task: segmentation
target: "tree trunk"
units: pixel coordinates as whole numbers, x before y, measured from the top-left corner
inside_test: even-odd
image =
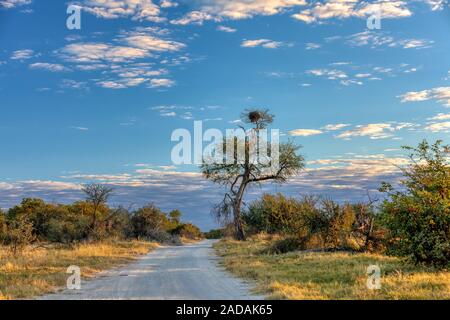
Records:
[[[235,237],[237,240],[244,241],[246,240],[246,237],[245,232],[243,226],[241,214],[240,204],[238,203],[233,206],[234,221],[235,233]]]

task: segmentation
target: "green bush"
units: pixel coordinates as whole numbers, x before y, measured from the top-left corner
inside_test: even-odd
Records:
[[[243,217],[244,221],[250,232],[286,233],[301,233],[303,228],[304,220],[304,212],[303,204],[293,198],[288,198],[281,194],[272,195],[268,194],[264,194],[261,199],[251,203],[248,211],[244,213]]]
[[[190,223],[185,223],[187,224],[180,224],[173,232],[173,234],[178,235],[185,238],[194,240],[203,238],[203,234],[200,229],[196,226]]]
[[[260,200],[252,202],[244,216],[244,220],[248,229],[254,233],[263,232],[281,234],[287,237],[286,242],[280,242],[280,247],[285,248],[291,247],[296,250],[304,245],[308,247],[324,249],[344,249],[360,251],[372,251],[381,249],[380,229],[372,205],[362,203],[353,205],[348,203],[340,204],[330,199],[321,199],[320,197],[306,196],[300,199],[288,198],[280,194],[274,195],[265,194]]]
[[[33,234],[33,226],[31,222],[24,216],[20,216],[15,219],[7,222],[6,234],[4,238],[4,242],[10,249],[11,253],[15,256],[19,255],[27,245],[31,244],[35,240],[35,236]]]
[[[207,239],[220,239],[224,237],[224,230],[222,229],[213,229],[209,231],[204,233],[204,237]]]
[[[7,230],[6,217],[5,213],[0,209],[0,244],[3,243],[4,239],[5,239]]]
[[[298,237],[288,236],[288,237],[278,240],[265,251],[265,253],[270,254],[281,254],[289,252],[301,250],[305,250],[307,247],[308,238],[302,238]]]
[[[411,164],[402,169],[405,179],[401,182],[402,186],[401,191],[395,191],[391,185],[385,183],[380,191],[386,192],[388,196],[382,206],[383,221],[389,230],[389,251],[394,254],[410,256],[416,263],[422,263],[442,267],[448,266],[450,262],[450,170],[448,156],[450,148],[442,145],[442,141],[437,141],[434,145],[430,145],[424,140],[417,148],[405,147],[410,153]]]

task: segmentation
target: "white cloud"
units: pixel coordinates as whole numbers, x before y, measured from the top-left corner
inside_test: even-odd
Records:
[[[257,47],[261,47],[269,49],[277,49],[288,44],[282,42],[270,40],[268,39],[256,39],[254,40],[244,40],[241,44],[242,47],[251,48]]]
[[[290,136],[302,136],[304,137],[308,136],[319,135],[323,133],[323,131],[314,129],[296,129],[288,132]]]
[[[350,126],[350,124],[329,124],[325,126],[322,129],[329,131],[335,131],[340,130],[346,127]]]
[[[426,130],[434,132],[450,132],[450,121],[445,121],[447,122],[432,123],[425,127]]]
[[[31,58],[34,57],[34,51],[30,49],[24,49],[22,50],[18,50],[13,52],[10,58],[10,59],[15,60],[26,60]]]
[[[335,137],[340,139],[349,140],[354,137],[368,137],[373,140],[390,138],[394,136],[394,132],[403,129],[410,128],[416,125],[409,123],[370,123],[372,124],[362,125],[356,126],[354,129],[345,131]]]
[[[32,69],[37,69],[46,70],[52,72],[57,72],[70,71],[70,69],[60,64],[37,62],[39,63],[34,63],[29,65],[29,68]]]
[[[170,79],[160,78],[158,79],[151,79],[150,82],[150,87],[153,88],[159,88],[164,87],[169,88],[175,85],[175,81]]]
[[[325,2],[315,2],[313,3],[305,9],[291,16],[295,19],[308,23],[318,22],[334,18],[342,19],[354,17],[359,18],[365,18],[370,16],[379,11],[382,19],[393,18],[400,18],[412,16],[412,13],[407,6],[407,1],[392,0],[390,1],[381,0],[374,3],[370,3],[365,1],[351,0],[330,0]]]
[[[425,2],[430,6],[433,11],[442,10],[443,10],[446,4],[447,4],[447,0],[422,0]]]
[[[307,43],[306,46],[306,50],[313,50],[321,48],[321,45],[316,43]]]
[[[344,79],[348,78],[348,75],[343,71],[335,69],[314,69],[310,70],[307,70],[306,73],[315,76],[320,77],[324,77],[330,80]]]
[[[133,20],[143,21],[162,22],[166,21],[165,17],[161,17],[161,8],[151,0],[86,0],[76,3],[83,8],[83,10],[100,18],[110,19],[125,18],[130,18]],[[169,2],[163,2],[166,9]]]
[[[429,118],[427,119],[429,120],[450,120],[450,113],[444,114],[445,113],[440,113],[433,117]]]
[[[408,92],[400,96],[402,98],[401,102],[415,102],[422,101],[435,100],[445,105],[446,106],[450,107],[450,87],[438,87],[432,89],[414,92]]]
[[[205,21],[209,20],[220,21],[227,19],[237,20],[251,18],[258,15],[270,16],[284,12],[288,9],[293,7],[306,5],[306,0],[232,0],[200,0],[200,7],[196,10],[190,12],[181,18],[171,21],[172,23],[185,25],[193,23],[196,24],[201,24]]]
[[[74,126],[70,128],[80,131],[89,131],[89,128],[85,127],[78,126]]]
[[[179,51],[187,46],[182,43],[170,40],[168,40],[158,37],[158,34],[161,35],[167,34],[169,31],[162,29],[154,29],[156,28],[138,28],[131,32],[126,33],[122,36],[122,40],[128,45],[132,47],[139,48],[147,51],[154,52],[172,52]]]
[[[97,84],[102,87],[104,88],[113,89],[123,89],[131,87],[135,87],[149,80],[145,78],[123,78],[125,79],[113,80],[106,80],[98,81]]]
[[[170,21],[172,24],[179,25],[186,25],[191,24],[202,25],[204,21],[208,21],[212,20],[216,21],[220,21],[220,19],[215,17],[208,13],[201,11],[191,11],[184,16],[178,19],[174,19]]]
[[[228,27],[226,26],[221,25],[217,27],[217,30],[220,31],[228,33],[233,33],[237,31],[235,28]]]
[[[101,61],[112,62],[123,62],[142,58],[149,57],[150,53],[146,50],[132,47],[120,46],[115,46],[104,43],[76,43],[74,44],[70,44],[64,47],[61,51],[62,56],[67,60],[73,62],[82,63],[103,62]]]
[[[82,81],[77,81],[69,79],[63,79],[61,82],[60,87],[64,89],[86,90],[88,90],[87,83]]]
[[[31,0],[1,0],[0,3],[0,7],[2,7],[8,9],[14,8],[20,6],[29,4],[33,1]]]
[[[393,48],[416,49],[421,49],[430,48],[434,42],[430,40],[422,39],[405,39],[397,40],[393,37],[384,33],[377,32],[371,31],[366,31],[357,33],[347,37],[347,43],[352,46],[369,46],[373,48],[383,47],[384,46]]]
[[[163,8],[171,8],[179,6],[177,5],[179,4],[175,2],[170,0],[161,0],[160,3],[160,7]]]

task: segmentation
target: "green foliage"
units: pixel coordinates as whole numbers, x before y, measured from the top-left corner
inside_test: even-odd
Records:
[[[410,152],[409,156],[411,163],[402,170],[405,178],[401,183],[403,188],[396,192],[390,184],[383,184],[382,190],[389,195],[382,205],[383,220],[389,231],[389,237],[390,251],[395,254],[410,256],[417,263],[423,263],[443,267],[448,266],[450,262],[450,184],[449,147],[442,145],[442,140],[430,145],[424,140],[417,148],[405,147],[406,150]]]
[[[191,239],[196,240],[194,239],[199,239],[203,238],[203,234],[200,229],[196,226],[190,223],[185,223],[187,224],[180,224],[172,233],[180,236],[184,238]]]
[[[6,235],[7,230],[6,217],[5,213],[0,209],[0,244],[2,243]]]
[[[307,247],[307,240],[306,238],[302,238],[295,236],[288,236],[284,238],[276,241],[270,246],[265,250],[265,253],[272,254],[281,254],[289,252],[301,250],[305,250]]]
[[[132,215],[131,222],[133,226],[134,237],[150,238],[159,232],[167,232],[170,224],[168,219],[164,213],[158,208],[152,204],[151,204],[139,209]]]
[[[146,238],[163,242],[179,244],[179,235],[195,239],[201,237],[201,232],[197,227],[191,224],[182,224],[181,219],[181,211],[175,210],[169,213],[170,218],[155,205],[148,205],[131,213],[123,207],[115,208],[110,208],[104,203],[95,204],[91,201],[79,201],[69,205],[47,203],[40,199],[26,198],[18,205],[8,210],[7,215],[0,211],[0,241],[12,246],[15,252],[19,252],[21,248],[31,241],[51,242],[69,244],[82,241],[100,240],[110,238],[118,239],[137,238]],[[93,221],[94,211],[96,219],[95,227],[93,230]]]
[[[251,231],[256,232],[261,231],[271,233],[301,233],[304,222],[304,214],[306,211],[302,210],[304,204],[293,198],[288,198],[281,194],[274,195],[264,194],[260,200],[251,203],[248,212],[244,213],[243,219],[248,227],[249,225]]]
[[[276,244],[275,252],[285,252],[286,248],[298,249],[306,247],[324,249],[348,249],[360,251],[372,251],[381,249],[381,230],[376,222],[376,217],[372,205],[363,203],[351,205],[347,203],[342,205],[330,199],[323,199],[311,196],[306,196],[300,199],[288,198],[281,194],[274,195],[264,194],[261,199],[251,203],[248,210],[243,217],[248,230],[252,233],[264,232],[274,234],[283,234],[287,240]]]
[[[239,127],[244,137],[236,136],[229,136],[217,145],[216,150],[222,150],[218,154],[223,155],[223,159],[206,159],[201,166],[201,170],[205,178],[213,182],[227,187],[228,191],[224,196],[222,202],[216,205],[213,212],[224,225],[232,221],[235,229],[234,235],[236,239],[242,240],[246,238],[241,210],[246,191],[249,186],[266,182],[285,183],[291,177],[299,173],[304,167],[304,158],[297,153],[300,147],[296,145],[291,141],[277,145],[273,142],[269,144],[263,136],[259,135],[262,129],[266,129],[274,120],[274,116],[267,110],[252,109],[243,111],[241,117],[243,123],[250,124],[251,128],[247,130],[242,126]],[[276,164],[274,154],[278,154],[278,161]],[[260,146],[265,145],[264,151]]]
[[[33,224],[24,216],[19,216],[15,219],[7,222],[6,234],[2,242],[8,246],[9,246],[11,253],[15,256],[19,255],[27,245],[31,244],[35,240],[35,236],[33,234]]]
[[[224,237],[224,230],[222,229],[213,229],[209,231],[204,233],[204,237],[207,239],[220,239]]]

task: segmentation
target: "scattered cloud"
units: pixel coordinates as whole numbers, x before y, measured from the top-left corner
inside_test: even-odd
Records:
[[[429,120],[450,120],[450,113],[440,113],[435,116],[430,118],[427,119]]]
[[[322,129],[329,131],[335,131],[340,130],[346,127],[350,126],[350,124],[344,124],[340,123],[342,124],[329,124],[323,127]]]
[[[220,24],[217,28],[218,31],[220,31],[228,33],[233,33],[237,31],[237,29],[221,25]]]
[[[438,87],[436,88],[414,92],[415,91],[408,92],[400,96],[402,102],[414,102],[423,101],[434,100],[445,105],[445,106],[450,107],[450,87]]]
[[[61,82],[60,87],[63,89],[85,90],[88,90],[88,87],[87,82],[79,81],[68,79],[63,79]]]
[[[383,19],[392,18],[402,18],[411,16],[413,14],[407,6],[407,1],[399,1],[395,0],[387,1],[378,1],[370,3],[365,1],[351,0],[330,0],[325,2],[313,2],[305,9],[297,13],[292,15],[293,18],[309,24],[312,23],[317,23],[334,18],[340,19],[353,18],[367,18],[378,11]]]
[[[321,48],[321,45],[317,43],[307,43],[306,46],[306,50],[315,50]]]
[[[173,3],[170,1],[162,1],[159,6],[151,0],[85,0],[77,3],[86,12],[93,14],[97,17],[106,19],[129,18],[133,20],[140,21],[163,22],[167,19],[161,16],[161,7],[166,8],[170,7],[169,3]]]
[[[151,79],[150,82],[150,87],[153,88],[163,88],[161,87],[169,88],[175,85],[176,82],[173,80],[164,78],[161,78],[157,79]]]
[[[0,3],[0,8],[12,9],[13,8],[20,6],[27,5],[32,3],[32,0],[1,0]]]
[[[25,60],[33,58],[35,55],[33,50],[29,49],[24,49],[22,50],[18,50],[13,52],[10,58],[10,59],[15,60]]]
[[[296,129],[288,132],[290,136],[300,136],[305,137],[310,136],[319,135],[323,133],[323,131],[315,129]]]
[[[349,140],[354,137],[368,137],[373,140],[390,138],[394,137],[394,132],[401,130],[401,129],[412,128],[416,127],[417,125],[410,123],[404,123],[390,122],[388,123],[376,123],[364,125],[358,125],[353,129],[345,131],[337,135],[336,138],[347,140]]]
[[[269,49],[277,49],[284,46],[290,46],[290,44],[278,41],[275,41],[267,39],[256,39],[254,40],[245,40],[241,43],[241,47],[249,48],[260,47],[266,48]]]
[[[425,129],[426,130],[434,132],[450,132],[450,121],[446,121],[446,122],[433,123],[426,126]]]
[[[370,46],[371,48],[386,47],[396,48],[411,49],[421,49],[430,48],[434,42],[430,40],[422,39],[406,39],[396,40],[393,36],[387,35],[384,33],[369,31],[359,32],[348,37],[346,41],[348,45],[355,46]]]
[[[52,72],[59,72],[70,71],[70,69],[60,64],[49,63],[37,62],[39,63],[34,63],[29,65],[29,68],[32,69],[36,70],[37,69],[42,70],[46,70]]]
[[[70,128],[80,131],[89,131],[89,128],[85,127],[78,126],[74,126]]]
[[[205,21],[213,20],[216,21],[222,21],[226,19],[237,20],[251,18],[258,15],[269,16],[285,12],[288,9],[299,6],[303,6],[308,3],[304,0],[235,0],[231,1],[227,0],[200,0],[200,7],[195,10],[190,12],[178,19],[171,21],[172,23],[185,25],[190,24],[201,24]]]

